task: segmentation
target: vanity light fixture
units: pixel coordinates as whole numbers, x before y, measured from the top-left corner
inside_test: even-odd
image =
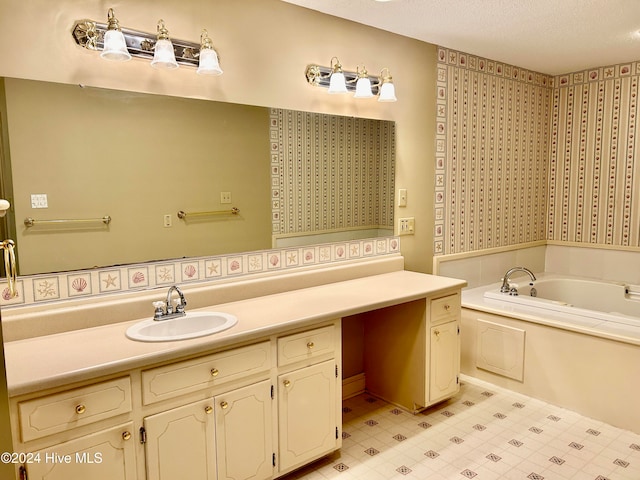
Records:
[[[340,94],[347,93],[346,80],[345,76],[342,70],[342,66],[336,56],[331,59],[332,70],[331,74],[329,78],[329,84],[328,93],[333,94]]]
[[[157,68],[173,69],[178,68],[178,64],[177,64],[173,45],[169,37],[168,32],[162,19],[159,19],[157,26],[157,40],[154,47],[154,57],[151,63],[151,66]]]
[[[370,76],[364,66],[358,66],[356,72],[344,71],[337,57],[333,57],[330,63],[331,67],[326,67],[313,64],[308,66],[305,73],[306,78],[309,83],[314,86],[319,86],[327,88],[329,93],[343,93],[354,92],[354,98],[370,98],[378,95],[378,102],[393,102],[397,101],[394,84],[388,68],[386,67],[382,70],[379,77]]]
[[[369,79],[367,70],[363,67],[361,72],[359,65],[356,69],[358,74],[358,78],[356,84],[354,98],[370,98],[374,96],[372,91],[372,87],[371,80]]]
[[[107,30],[104,34],[104,48],[101,54],[100,54],[102,58],[119,61],[126,61],[131,59],[131,54],[128,52],[125,38],[121,30],[117,19],[112,8],[108,9],[108,19]]]
[[[221,75],[223,72],[219,64],[218,57],[211,40],[206,29],[203,29],[201,36],[201,40],[199,61],[199,65],[196,73],[203,75]]]
[[[381,83],[379,89],[379,102],[393,102],[397,101],[395,94],[395,88],[388,68],[385,67],[381,72]],[[383,75],[383,73],[386,69],[387,75]]]
[[[102,23],[91,20],[79,20],[75,22],[72,32],[72,36],[77,44],[87,49],[101,51],[101,57],[111,60],[123,61],[128,60],[132,57],[151,59],[152,66],[174,69],[180,65],[194,67],[198,69],[197,73],[202,74],[218,75],[222,74],[217,53],[214,48],[211,40],[204,29],[200,43],[171,38],[163,20],[158,21],[156,34],[121,27],[112,9],[108,10],[107,23]]]

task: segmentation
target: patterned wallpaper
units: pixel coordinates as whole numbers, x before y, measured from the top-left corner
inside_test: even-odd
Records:
[[[550,163],[547,238],[551,240],[636,247],[640,247],[640,162],[637,158],[638,116],[638,100],[640,73],[640,61],[573,73],[556,77],[553,98]]]
[[[270,115],[272,187],[272,230],[274,235],[282,235],[362,228],[393,227],[393,194],[395,170],[395,126],[393,122],[278,109],[272,109]]]
[[[437,70],[436,173],[434,255],[449,254],[517,244],[544,239],[546,223],[548,146],[552,93],[552,78],[532,71],[439,47]]]

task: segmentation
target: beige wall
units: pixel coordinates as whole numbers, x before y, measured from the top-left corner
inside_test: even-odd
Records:
[[[338,19],[274,0],[168,1],[127,1],[106,5],[102,2],[78,2],[66,0],[60,2],[8,0],[0,3],[0,59],[0,75],[5,76],[210,99],[254,105],[392,120],[396,122],[396,187],[408,189],[409,202],[407,207],[395,211],[396,216],[416,216],[416,236],[403,237],[402,248],[409,269],[423,271],[431,270],[433,207],[433,142],[435,98],[435,46]],[[70,32],[75,20],[87,18],[104,21],[107,8],[113,6],[122,26],[153,32],[158,18],[163,18],[173,37],[197,41],[201,28],[207,28],[219,53],[224,73],[222,77],[202,78],[191,69],[183,68],[171,72],[153,70],[145,61],[135,59],[122,65],[103,61],[96,53],[83,50],[73,42]],[[353,69],[363,62],[371,73],[388,66],[393,76],[399,101],[388,104],[327,95],[325,89],[314,89],[304,81],[304,68],[311,63],[328,65],[332,56],[338,56],[345,69]],[[15,38],[23,38],[25,48],[15,48]]]

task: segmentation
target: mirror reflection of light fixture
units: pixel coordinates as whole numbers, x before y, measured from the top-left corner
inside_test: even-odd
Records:
[[[91,20],[79,20],[75,22],[72,32],[72,36],[78,45],[89,50],[101,51],[101,57],[116,60],[127,60],[133,57],[151,59],[153,67],[161,67],[175,69],[178,65],[196,67],[201,74],[218,75],[222,74],[217,53],[213,48],[212,43],[205,30],[200,43],[196,43],[173,38],[169,40],[169,35],[162,19],[158,23],[156,34],[121,27],[112,9],[108,9],[107,23],[102,23]]]
[[[104,34],[104,47],[100,57],[107,59],[118,61],[126,61],[131,59],[130,53],[128,52],[125,38],[119,26],[118,20],[115,16],[113,9],[108,9],[108,21],[107,30]]]
[[[159,19],[157,26],[157,40],[154,47],[154,57],[151,63],[151,67],[160,68],[173,69],[178,68],[178,64],[177,64],[173,45],[169,37],[168,32],[162,19]]]
[[[356,72],[344,71],[337,57],[332,57],[330,67],[321,66],[314,64],[308,65],[305,74],[308,83],[314,86],[320,86],[328,89],[329,93],[339,93],[354,92],[354,98],[369,98],[377,96],[379,102],[393,102],[397,101],[394,84],[388,68],[383,68],[379,77],[375,77],[369,76],[365,68],[357,67]]]
[[[220,67],[218,57],[211,40],[206,29],[202,31],[199,59],[199,65],[197,71],[198,74],[205,75],[221,75],[223,72]]]

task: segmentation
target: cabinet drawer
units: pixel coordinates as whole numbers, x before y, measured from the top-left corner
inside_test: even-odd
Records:
[[[329,326],[279,338],[277,342],[278,354],[278,365],[282,366],[324,355],[333,353],[335,349],[335,341],[334,334],[335,330],[333,326]]]
[[[129,376],[117,379],[18,403],[19,420],[21,435],[24,442],[119,415],[130,412],[132,408],[131,393],[131,385]]]
[[[266,341],[262,343],[234,349],[191,360],[176,363],[148,370],[142,372],[142,392],[144,404],[149,404],[224,383],[239,379],[243,377],[270,370],[271,364],[270,342]]]
[[[460,296],[458,293],[450,295],[432,300],[430,308],[430,319],[431,325],[434,325],[458,319],[461,313]]]

